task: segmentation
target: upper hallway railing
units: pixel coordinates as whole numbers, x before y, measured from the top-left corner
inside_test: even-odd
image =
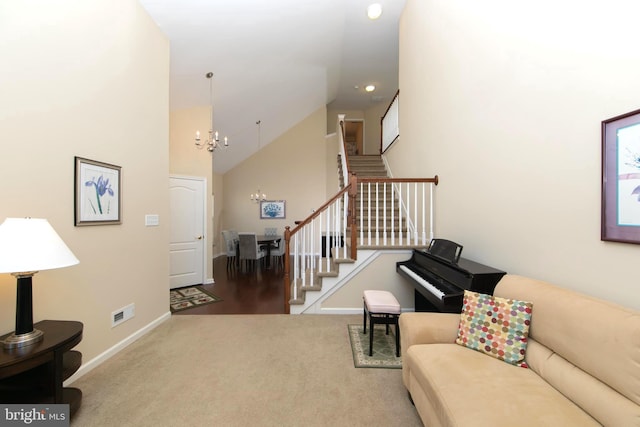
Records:
[[[381,132],[380,153],[384,153],[399,137],[400,133],[399,126],[399,89],[381,119]]]

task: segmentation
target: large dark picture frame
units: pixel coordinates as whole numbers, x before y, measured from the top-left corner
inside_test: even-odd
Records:
[[[640,244],[640,109],[602,121],[602,204],[601,227],[601,240]]]
[[[75,204],[75,226],[100,225],[121,224],[122,201],[121,190],[121,167],[106,163],[79,157],[75,157],[75,180],[74,184]]]

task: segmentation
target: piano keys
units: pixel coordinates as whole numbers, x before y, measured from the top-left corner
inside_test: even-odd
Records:
[[[506,272],[463,258],[459,258],[456,263],[434,255],[422,250],[414,250],[410,260],[398,262],[395,270],[414,284],[415,311],[436,311],[454,313],[461,313],[464,290],[488,294],[492,294],[495,287],[499,281]]]

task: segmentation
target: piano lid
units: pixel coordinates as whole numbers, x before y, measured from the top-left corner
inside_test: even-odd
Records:
[[[443,239],[432,239],[426,251],[428,253],[443,260],[453,264],[457,264],[461,254],[463,246],[459,244],[449,240]]]

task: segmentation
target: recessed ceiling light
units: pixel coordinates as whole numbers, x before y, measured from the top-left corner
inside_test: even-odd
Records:
[[[372,20],[378,19],[381,16],[382,12],[382,8],[381,4],[377,3],[372,3],[374,4],[369,5],[367,9],[367,16]]]
[[[365,89],[367,92],[371,92],[375,90],[375,85],[370,84],[365,87]]]

